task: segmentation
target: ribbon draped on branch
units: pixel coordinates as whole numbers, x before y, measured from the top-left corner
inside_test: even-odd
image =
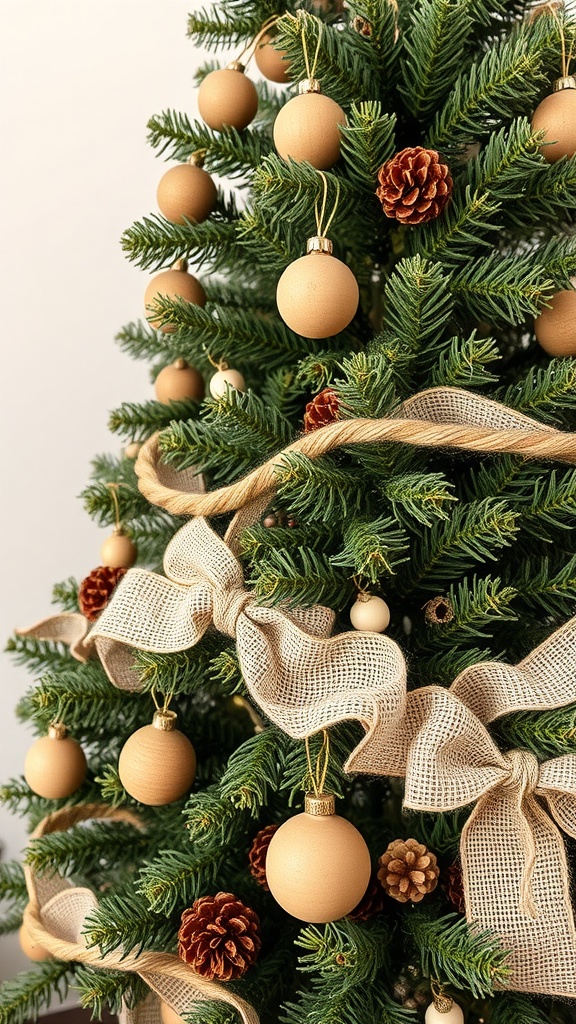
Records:
[[[180,1015],[190,1011],[197,1003],[210,1000],[226,1003],[237,1011],[243,1024],[259,1024],[259,1016],[251,1005],[220,984],[208,981],[197,975],[174,954],[145,951],[124,954],[121,948],[103,955],[97,948],[86,946],[90,931],[89,918],[99,904],[91,889],[72,886],[71,882],[57,873],[39,877],[31,866],[25,865],[25,872],[29,903],[24,914],[24,924],[32,939],[57,958],[66,961],[84,963],[98,969],[132,972],[138,974],[151,989],[149,997],[133,1009],[123,1008],[120,1024],[161,1024],[160,1000],[166,1002]],[[93,819],[103,819],[128,822],[139,827],[141,823],[134,813],[127,810],[114,810],[106,805],[85,805],[64,808],[42,820],[31,836],[32,840],[55,831],[62,831],[82,821]]]

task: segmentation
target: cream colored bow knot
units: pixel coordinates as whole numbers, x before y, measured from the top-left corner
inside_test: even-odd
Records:
[[[335,613],[324,607],[293,609],[259,606],[251,592],[245,590],[242,567],[225,542],[212,530],[204,518],[194,518],[177,532],[166,549],[164,563],[165,577],[137,568],[129,570],[117,587],[110,602],[87,637],[88,644],[94,644],[110,679],[121,688],[138,689],[132,648],[165,654],[193,647],[211,625],[235,639],[242,674],[249,693],[267,717],[293,738],[303,738],[345,719],[357,718],[368,730],[360,748],[378,727],[390,728],[401,719],[405,699],[406,667],[397,643],[376,633],[347,632],[331,637]]]

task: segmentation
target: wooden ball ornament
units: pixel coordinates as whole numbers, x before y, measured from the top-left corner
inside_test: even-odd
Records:
[[[32,939],[26,927],[22,924],[19,930],[18,935],[20,947],[23,953],[32,961],[37,962],[41,962],[51,958],[51,954],[39,943]]]
[[[299,85],[300,93],[287,102],[280,110],[274,123],[273,133],[274,143],[278,153],[282,158],[308,162],[317,169],[324,170],[331,168],[340,159],[340,145],[341,141],[340,126],[345,124],[346,118],[343,110],[335,101],[321,92],[318,80],[306,80]]]
[[[162,1000],[160,1002],[160,1016],[162,1024],[185,1024],[182,1017],[167,1003]]]
[[[356,279],[347,265],[332,255],[333,248],[330,240],[321,236],[315,236],[307,240],[307,254],[290,264],[285,270],[278,281],[276,299],[280,315],[289,328],[304,337],[318,339],[330,337],[345,329],[354,317],[359,304],[359,289]]]
[[[437,1000],[428,1007],[425,1014],[425,1024],[464,1024],[464,1015],[461,1007],[455,1002],[447,997],[441,997],[442,1001]],[[448,1005],[447,1009],[443,1008]]]
[[[350,610],[350,620],[353,627],[359,631],[382,632],[388,627],[390,620],[390,609],[384,600],[376,595],[360,592]]]
[[[552,163],[565,156],[570,157],[576,154],[576,76],[566,76],[554,82],[554,92],[542,100],[532,117],[532,128],[536,131],[545,131],[544,144],[540,146],[540,151],[547,162]]]
[[[176,728],[176,714],[169,710],[159,710],[154,713],[152,724],[140,728],[128,738],[121,751],[118,766],[120,781],[131,797],[148,806],[159,806],[171,803],[188,791],[194,782],[196,771],[196,756],[193,746],[186,736]]]
[[[137,560],[137,547],[130,537],[120,529],[116,529],[113,534],[104,541],[100,549],[101,565],[113,568],[131,568]]]
[[[576,357],[576,290],[562,290],[552,296],[549,307],[544,307],[542,311],[534,321],[534,331],[538,342],[545,352],[552,357]]]
[[[209,390],[211,395],[215,400],[226,394],[228,385],[234,389],[242,392],[246,392],[246,385],[244,377],[238,370],[232,368],[224,367],[216,372],[212,377],[209,383]]]
[[[240,131],[247,127],[256,115],[258,107],[258,96],[254,84],[244,73],[244,67],[239,61],[233,61],[224,68],[211,72],[203,80],[198,91],[198,107],[200,115],[207,125],[218,132],[224,127],[232,127]]]
[[[191,366],[183,359],[179,359],[162,369],[156,377],[154,385],[157,400],[165,404],[175,401],[195,400],[201,402],[205,392],[203,377],[197,369]]]
[[[134,460],[137,458],[139,453],[142,446],[140,442],[130,442],[126,447],[124,451],[124,456],[129,459]]]
[[[188,162],[171,167],[161,178],[157,188],[157,201],[159,209],[165,218],[175,224],[184,224],[188,222],[201,223],[207,219],[213,211],[217,200],[217,189],[212,177],[198,163]]]
[[[49,799],[61,799],[69,796],[81,786],[86,776],[87,766],[85,755],[80,745],[68,735],[65,726],[59,723],[54,723],[49,728],[48,735],[37,740],[27,753],[24,766],[24,774],[27,784],[37,795]]]
[[[303,921],[314,923],[325,923],[339,919],[354,909],[366,891],[371,876],[371,859],[367,845],[358,830],[348,821],[335,813],[335,800],[333,794],[306,794],[305,811],[287,820],[273,835],[266,857],[266,880],[273,897],[287,913]]]
[[[171,333],[176,329],[175,325],[167,323],[163,324],[162,319],[154,315],[157,300],[161,297],[166,297],[170,299],[181,299],[203,308],[207,300],[206,294],[202,285],[193,275],[187,272],[185,261],[178,261],[174,267],[158,274],[150,280],[145,291],[144,301],[148,322],[155,328],[165,333]]]
[[[289,63],[286,59],[286,51],[275,49],[273,45],[274,35],[269,32],[263,35],[256,46],[254,53],[255,62],[262,75],[267,79],[277,83],[284,84],[290,81]]]

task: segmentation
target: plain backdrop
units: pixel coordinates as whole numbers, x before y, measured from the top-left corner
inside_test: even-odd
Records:
[[[144,315],[142,296],[150,275],[127,262],[119,246],[122,231],[144,215],[156,211],[156,184],[166,168],[146,141],[148,117],[169,108],[195,115],[193,68],[204,59],[186,36],[187,14],[200,6],[197,0],[99,0],[95,5],[69,0],[0,0],[1,203],[0,270],[2,495],[0,503],[2,550],[0,649],[15,627],[27,626],[52,613],[52,584],[71,576],[81,579],[98,564],[101,542],[110,533],[95,527],[77,497],[89,479],[91,457],[100,452],[120,453],[123,444],[107,431],[108,412],[125,401],[140,401],[154,397],[146,364],[133,362],[118,349],[113,338],[121,326]],[[0,783],[20,774],[33,733],[15,719],[14,704],[34,680],[3,652],[0,656],[2,707],[0,730]],[[0,841],[3,859],[18,857],[25,842],[25,823],[0,807]],[[0,982],[29,965],[20,952],[14,935],[0,939]]]

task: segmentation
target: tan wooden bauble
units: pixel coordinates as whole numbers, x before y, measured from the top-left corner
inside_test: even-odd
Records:
[[[464,1015],[461,1007],[456,1002],[452,1002],[450,1009],[446,1010],[438,1008],[433,1002],[427,1009],[425,1015],[425,1024],[464,1024]]]
[[[333,794],[307,795],[304,812],[287,820],[273,835],[266,856],[266,880],[272,895],[287,913],[301,920],[313,923],[325,923],[339,919],[354,909],[366,891],[371,876],[371,862],[369,850],[362,836],[350,822],[335,814]]]
[[[131,568],[137,560],[137,547],[130,537],[120,530],[116,530],[113,534],[104,541],[100,549],[101,565],[113,568]]]
[[[289,63],[286,59],[286,51],[275,49],[272,44],[274,36],[270,33],[266,33],[261,38],[256,46],[254,53],[254,57],[259,70],[266,79],[277,83],[284,84],[290,81],[289,67]]]
[[[350,620],[353,627],[359,631],[382,632],[388,627],[390,620],[390,609],[384,600],[376,595],[360,593],[350,610]]]
[[[569,76],[556,81],[554,88],[554,92],[542,100],[532,117],[532,128],[536,131],[545,131],[544,144],[540,147],[540,151],[548,163],[552,163],[564,156],[570,157],[576,154],[576,77]]]
[[[160,1016],[162,1024],[184,1024],[183,1018],[177,1014],[175,1010],[167,1003],[162,1000],[160,1002]]]
[[[217,198],[217,189],[212,177],[201,167],[193,163],[183,163],[170,168],[161,178],[157,188],[157,201],[159,209],[165,218],[175,224],[184,224],[188,221],[201,223],[207,219],[214,209]]]
[[[141,448],[141,443],[137,442],[130,442],[124,450],[124,456],[129,459],[133,460],[137,458]]]
[[[258,96],[254,84],[244,73],[244,66],[238,62],[233,62],[225,68],[211,72],[203,80],[198,91],[198,107],[200,115],[207,125],[218,132],[225,126],[232,127],[240,131],[247,127],[256,115],[258,107]]]
[[[340,145],[341,141],[340,126],[346,122],[345,112],[334,100],[320,92],[312,91],[299,94],[287,102],[280,110],[274,123],[273,134],[275,147],[282,158],[308,162],[317,169],[324,170],[331,168],[340,159]]]
[[[20,947],[22,951],[31,961],[40,962],[50,959],[51,955],[47,950],[32,938],[23,923],[20,927],[18,935]]]
[[[552,296],[549,307],[545,307],[534,321],[534,330],[537,340],[546,353],[553,357],[576,357],[576,290],[562,290]]]
[[[125,789],[134,799],[148,806],[159,806],[171,803],[188,791],[194,782],[196,771],[196,756],[193,746],[186,736],[176,728],[176,716],[173,711],[155,711],[152,724],[139,729],[128,738],[121,751],[118,766],[120,780]]]
[[[201,307],[205,306],[207,298],[203,287],[199,281],[185,270],[173,268],[158,274],[149,281],[144,296],[144,304],[148,321],[152,327],[159,329],[164,333],[171,333],[175,330],[175,326],[171,324],[162,324],[162,320],[158,317],[154,318],[154,312],[155,300],[161,296],[173,299],[179,298]]]
[[[245,379],[242,374],[237,370],[233,368],[227,368],[225,369],[219,369],[211,378],[209,384],[209,390],[212,397],[216,399],[221,397],[226,393],[228,385],[234,389],[244,393],[246,389]]]
[[[157,401],[167,404],[173,401],[180,401],[191,400],[201,401],[204,396],[205,390],[203,377],[197,369],[191,366],[184,359],[179,359],[162,369],[157,376],[154,383]]]
[[[60,799],[71,795],[81,786],[86,776],[87,766],[85,755],[80,745],[68,735],[64,725],[54,724],[50,726],[48,735],[37,740],[27,752],[24,767],[24,774],[27,784],[37,795],[49,799]]]
[[[303,336],[315,339],[327,338],[345,329],[354,317],[359,303],[359,289],[356,279],[348,266],[331,254],[332,248],[328,239],[317,236],[308,240],[306,255],[289,264],[278,281],[276,297],[279,314],[290,329]]]

